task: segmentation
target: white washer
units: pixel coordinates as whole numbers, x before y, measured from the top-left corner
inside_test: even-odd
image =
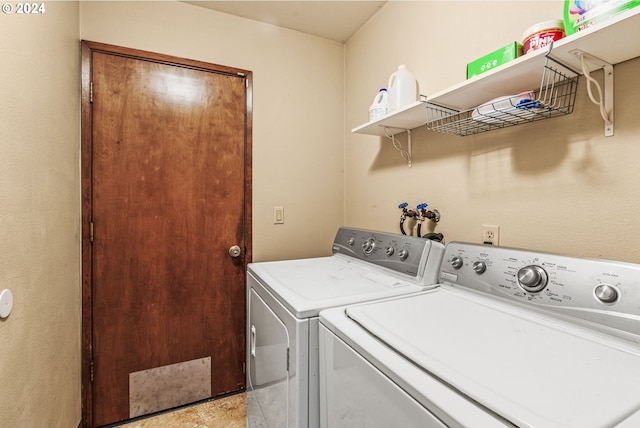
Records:
[[[444,245],[434,241],[402,235],[349,228],[339,228],[332,247],[333,255],[328,257],[272,262],[253,263],[249,265],[247,279],[247,423],[249,428],[268,427],[314,428],[319,426],[318,343],[318,315],[321,310],[337,306],[424,291],[437,282],[437,274],[444,251]]]
[[[321,427],[346,427],[519,427],[553,428],[640,427],[640,265],[609,261],[580,259],[521,250],[456,243],[447,246],[440,272],[440,286],[422,293],[323,311],[320,316]]]

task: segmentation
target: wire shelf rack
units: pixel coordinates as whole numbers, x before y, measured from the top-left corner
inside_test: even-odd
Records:
[[[579,74],[548,56],[543,67],[540,87],[514,95],[497,98],[471,109],[465,110],[457,110],[453,108],[436,104],[427,100],[426,104],[427,116],[426,127],[430,130],[447,134],[462,136],[474,135],[479,133],[569,114],[573,112],[578,83]]]

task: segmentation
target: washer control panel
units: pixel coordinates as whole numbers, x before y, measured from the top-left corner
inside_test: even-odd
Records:
[[[433,272],[433,279],[437,278],[437,274],[444,251],[444,244],[421,238],[391,233],[351,228],[339,228],[333,243],[333,253],[347,256],[395,271],[418,279],[422,277],[428,267]]]
[[[452,242],[447,246],[440,270],[439,277],[441,283],[472,289],[527,304],[536,305],[542,308],[640,335],[640,265],[606,260],[585,259],[518,249]]]

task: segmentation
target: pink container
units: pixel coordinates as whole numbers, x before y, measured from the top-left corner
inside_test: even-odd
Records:
[[[524,54],[534,50],[547,47],[551,42],[559,40],[565,36],[564,25],[563,20],[549,20],[533,25],[524,32],[523,37],[523,50]]]

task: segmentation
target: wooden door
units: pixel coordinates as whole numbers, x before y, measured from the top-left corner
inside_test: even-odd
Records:
[[[230,392],[245,389],[244,363],[245,349],[245,264],[249,261],[250,231],[250,73],[241,70],[83,41],[83,141],[82,152],[83,188],[83,334],[85,347],[83,376],[85,426],[100,426]],[[240,247],[240,257],[232,257],[229,251],[232,246]]]

